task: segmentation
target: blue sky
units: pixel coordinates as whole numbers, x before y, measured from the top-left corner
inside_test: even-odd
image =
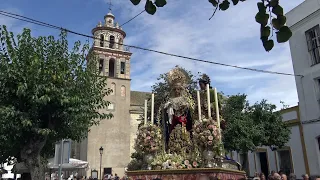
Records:
[[[271,52],[265,52],[259,38],[259,25],[255,22],[254,17],[257,11],[256,1],[240,2],[238,6],[233,6],[225,12],[217,11],[212,21],[208,20],[213,11],[212,7],[207,0],[168,0],[168,5],[161,9],[153,16],[144,13],[134,20],[123,27],[127,34],[125,44],[134,45],[181,55],[234,65],[288,73],[293,73],[290,52],[288,43],[277,45]],[[275,104],[279,105],[280,100],[292,106],[298,103],[295,82],[293,77],[259,73],[191,61],[139,50],[131,49],[133,53],[131,61],[131,74],[132,82],[130,90],[149,91],[159,75],[168,71],[176,65],[180,65],[194,72],[203,72],[209,74],[212,80],[212,85],[227,94],[247,93],[251,103],[265,98]],[[1,10],[12,12],[89,35],[99,21],[103,21],[103,17],[108,11],[108,0],[56,0],[52,1],[34,0],[1,0]],[[113,0],[113,13],[120,25],[143,10],[143,4],[136,6],[132,5],[129,0]],[[22,28],[27,27],[31,29],[34,35],[57,35],[59,31],[38,26],[0,16],[0,23],[8,26],[10,30],[16,33],[21,32]],[[281,2],[286,13],[304,0],[282,0]],[[81,40],[83,42],[87,39],[70,34],[69,41]]]

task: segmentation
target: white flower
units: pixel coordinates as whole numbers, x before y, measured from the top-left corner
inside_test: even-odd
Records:
[[[165,169],[168,169],[168,163],[167,162],[163,162],[162,166],[164,170]]]

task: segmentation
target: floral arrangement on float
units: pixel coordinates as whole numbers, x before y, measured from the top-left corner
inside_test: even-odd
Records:
[[[161,130],[158,126],[150,124],[145,124],[147,125],[142,126],[138,129],[137,136],[135,144],[135,150],[141,153],[146,154],[154,154],[160,151],[163,144]]]
[[[204,120],[198,122],[194,125],[193,138],[194,141],[200,150],[201,151],[203,151],[203,158],[205,161],[205,167],[213,167],[218,165],[213,161],[214,157],[219,156],[220,156],[222,152],[221,135],[220,131],[214,120],[210,119],[202,119]]]
[[[137,137],[135,141],[135,145],[134,149],[135,149],[137,153],[143,155],[143,159],[141,159],[143,164],[147,164],[147,167],[144,168],[151,170],[151,167],[150,165],[153,160],[154,156],[159,152],[161,151],[163,143],[163,140],[161,131],[160,127],[157,126],[153,124],[147,123],[146,122],[143,126],[139,127],[137,134]],[[135,163],[131,164],[134,165]]]
[[[151,163],[153,168],[154,169],[158,170],[173,169],[186,169],[199,168],[201,163],[201,161],[196,159],[197,158],[192,159],[188,159],[183,157],[182,155],[174,154],[170,154],[162,153],[154,158],[153,162]]]
[[[219,143],[219,141],[221,137],[219,129],[216,124],[213,120],[201,120],[203,121],[196,122],[194,126],[193,137],[198,146],[202,148],[203,149],[214,149]]]

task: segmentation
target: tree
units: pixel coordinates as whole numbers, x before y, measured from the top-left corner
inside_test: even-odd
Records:
[[[87,54],[90,45],[86,44],[81,48],[80,42],[75,43],[73,49],[69,53],[68,46],[67,37],[65,32],[61,32],[60,38],[56,40],[53,36],[45,37],[32,37],[30,29],[24,29],[22,34],[16,37],[3,26],[0,30],[0,118],[0,162],[5,162],[9,160],[13,157],[19,162],[24,162],[26,166],[30,171],[32,179],[36,180],[40,179],[44,179],[43,167],[41,165],[41,156],[46,157],[52,153],[54,143],[62,139],[70,139],[79,141],[86,136],[89,128],[93,125],[98,124],[100,120],[109,118],[113,115],[100,112],[99,109],[106,108],[109,103],[103,98],[111,91],[106,86],[106,77],[100,77],[96,66],[97,60],[92,52]]]
[[[282,120],[282,117],[279,111],[275,112],[276,106],[269,103],[265,100],[258,102],[251,106],[246,99],[246,95],[242,94],[243,95],[235,95],[229,97],[225,106],[223,109],[224,118],[226,119],[226,128],[223,132],[223,136],[224,148],[229,151],[235,151],[243,153],[250,151],[254,151],[257,147],[262,146],[268,146],[271,148],[272,146],[281,147],[285,145],[288,141],[290,137],[290,130]],[[242,168],[246,164],[247,158],[244,158],[244,160],[242,163]]]
[[[254,151],[256,147],[263,146],[274,146],[281,147],[285,145],[288,141],[290,137],[290,131],[286,125],[282,120],[282,117],[279,111],[274,111],[276,110],[276,106],[267,102],[266,100],[263,100],[254,104],[255,105],[250,106],[246,99],[246,95],[238,95],[230,96],[227,101],[226,105],[223,109],[224,118],[226,119],[226,128],[223,132],[223,138],[225,149],[239,152],[243,152]]]
[[[274,46],[274,42],[272,38],[274,33],[276,34],[276,39],[278,43],[283,43],[288,41],[292,35],[291,30],[285,25],[286,21],[286,17],[284,14],[283,9],[279,3],[279,0],[259,0],[257,4],[258,12],[255,17],[256,22],[260,24],[260,38],[264,47],[266,51],[270,51]],[[213,7],[213,13],[209,20],[213,17],[217,10],[226,11],[230,6],[230,2],[232,1],[233,5],[238,5],[239,1],[243,2],[247,0],[207,0]],[[157,9],[163,7],[167,4],[166,0],[146,0],[145,9],[147,13],[153,15],[156,13]],[[130,0],[134,5],[138,5],[142,0]]]

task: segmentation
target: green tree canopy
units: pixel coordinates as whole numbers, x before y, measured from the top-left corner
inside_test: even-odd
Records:
[[[97,68],[97,61],[93,53],[87,54],[90,45],[85,44],[82,48],[80,42],[76,42],[70,53],[68,49],[68,42],[66,38],[66,33],[62,32],[59,39],[55,39],[53,36],[45,37],[32,37],[30,29],[24,29],[22,34],[16,37],[3,26],[0,30],[0,124],[0,162],[6,162],[10,157],[14,157],[20,162],[24,162],[31,173],[32,179],[44,179],[44,174],[40,165],[40,157],[52,153],[54,143],[62,139],[80,140],[87,136],[88,129],[93,125],[97,124],[102,119],[110,118],[113,115],[100,112],[99,109],[107,107],[109,103],[103,98],[108,94],[110,90],[106,88],[106,77],[100,77]]]
[[[286,25],[286,17],[283,10],[282,6],[279,4],[279,0],[258,0],[257,5],[258,12],[255,17],[256,22],[260,24],[260,38],[264,47],[266,51],[270,51],[274,46],[273,34],[276,34],[276,39],[278,43],[283,43],[288,41],[292,35],[291,31]],[[207,0],[212,5],[213,9],[213,13],[210,19],[213,17],[217,10],[225,11],[229,9],[231,2],[235,7],[239,2],[244,2],[247,0]],[[157,9],[163,7],[167,4],[167,0],[146,0],[145,9],[147,13],[153,15],[156,13]],[[134,5],[138,5],[142,0],[130,0]],[[193,3],[197,3],[196,1]]]
[[[230,96],[227,101],[225,106],[222,111],[223,115],[226,120],[226,128],[223,132],[223,138],[225,149],[240,152],[246,152],[255,150],[256,147],[261,146],[274,146],[281,147],[285,145],[288,141],[290,137],[290,130],[282,120],[282,117],[279,111],[276,111],[276,106],[267,102],[266,100],[261,100],[261,102],[257,102],[253,105],[250,106],[246,99],[246,95],[242,94],[243,95],[238,95]]]

